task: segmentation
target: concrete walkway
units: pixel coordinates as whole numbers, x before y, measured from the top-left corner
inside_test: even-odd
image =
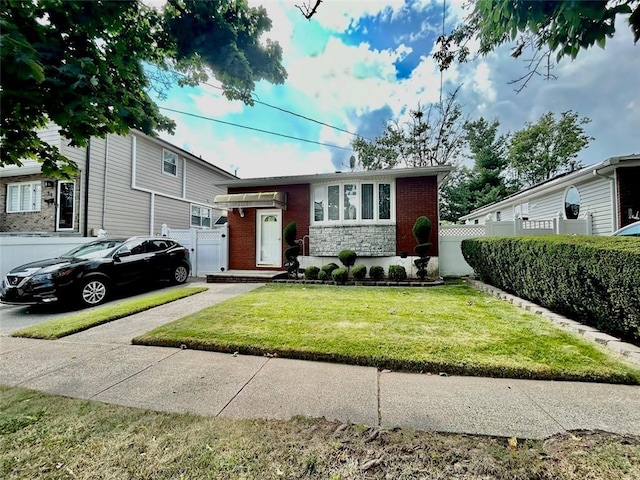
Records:
[[[533,438],[543,438],[565,430],[595,429],[640,435],[640,387],[576,382],[555,382],[381,372],[374,368],[276,358],[246,356],[170,348],[133,346],[130,339],[158,326],[259,286],[255,284],[207,284],[209,291],[54,341],[0,337],[0,384],[23,387],[60,395],[168,412],[192,412],[197,414],[241,418],[268,418],[287,419],[294,415],[321,417],[388,428],[402,426],[425,430]]]

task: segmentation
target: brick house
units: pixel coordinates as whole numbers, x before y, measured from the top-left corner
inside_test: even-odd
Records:
[[[425,214],[432,222],[431,241],[433,245],[429,270],[437,272],[438,238],[438,187],[451,170],[449,166],[382,170],[234,180],[222,182],[216,186],[228,188],[227,194],[216,196],[213,203],[217,208],[226,210],[229,227],[229,248],[230,270],[284,270],[284,249],[283,228],[291,221],[296,222],[298,238],[303,247],[303,254],[300,258],[302,267],[313,265],[320,266],[333,261],[339,264],[336,257],[341,250],[352,249],[358,254],[358,264],[387,266],[394,264],[403,264],[411,275],[415,243],[412,230],[416,218]]]

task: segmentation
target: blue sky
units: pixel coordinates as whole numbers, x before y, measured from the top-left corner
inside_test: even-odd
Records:
[[[254,97],[261,101],[370,138],[380,133],[389,119],[400,119],[407,110],[439,100],[440,74],[432,57],[435,39],[442,30],[442,0],[355,1],[325,0],[310,22],[303,17],[293,2],[270,0],[254,2],[250,5],[264,4],[274,25],[266,37],[280,42],[288,75],[285,85],[258,84]],[[526,122],[534,122],[548,110],[558,114],[569,109],[592,119],[586,132],[596,138],[578,158],[585,164],[592,164],[613,156],[640,152],[640,102],[638,49],[627,26],[621,23],[615,38],[608,41],[605,50],[597,48],[581,52],[576,60],[563,60],[554,70],[559,80],[547,81],[536,79],[518,95],[508,82],[525,73],[523,61],[511,59],[509,46],[474,61],[455,66],[444,73],[444,93],[451,92],[460,84],[460,100],[469,118],[499,119],[504,133],[521,129]],[[174,88],[160,105],[168,108],[341,147],[337,149],[264,134],[165,111],[178,124],[175,135],[162,134],[163,138],[243,178],[268,176],[322,173],[347,169],[352,135],[258,104],[252,107],[223,98],[217,89],[204,85],[197,88]],[[448,32],[462,17],[464,0],[448,0],[445,27]],[[208,83],[219,85],[213,77]]]

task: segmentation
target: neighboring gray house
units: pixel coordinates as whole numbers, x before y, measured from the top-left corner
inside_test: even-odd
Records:
[[[79,168],[79,176],[69,181],[48,178],[41,173],[39,163],[33,160],[25,161],[22,167],[10,165],[0,169],[0,233],[34,233],[62,235],[95,236],[101,228],[111,236],[123,236],[157,234],[165,223],[172,229],[211,227],[225,213],[212,206],[215,195],[226,193],[226,189],[214,185],[237,177],[163,140],[150,137],[136,130],[126,136],[108,135],[105,139],[91,138],[88,148],[70,147],[53,124],[47,129],[41,132],[39,136],[52,145],[58,146],[63,154],[76,162]]]
[[[640,219],[640,153],[626,156],[614,157],[597,164],[564,174],[516,193],[498,202],[479,208],[460,218],[466,224],[484,224],[488,218],[493,222],[511,222],[517,217],[525,220],[536,221],[556,219],[569,220],[591,217],[591,235],[609,235],[618,229]]]

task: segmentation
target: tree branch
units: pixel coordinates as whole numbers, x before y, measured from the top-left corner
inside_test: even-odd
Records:
[[[302,6],[296,5],[294,7],[298,8],[306,19],[310,20],[312,16],[316,14],[318,8],[322,2],[322,0],[316,0],[316,2],[314,6],[312,8],[310,3],[308,4],[303,4]]]

